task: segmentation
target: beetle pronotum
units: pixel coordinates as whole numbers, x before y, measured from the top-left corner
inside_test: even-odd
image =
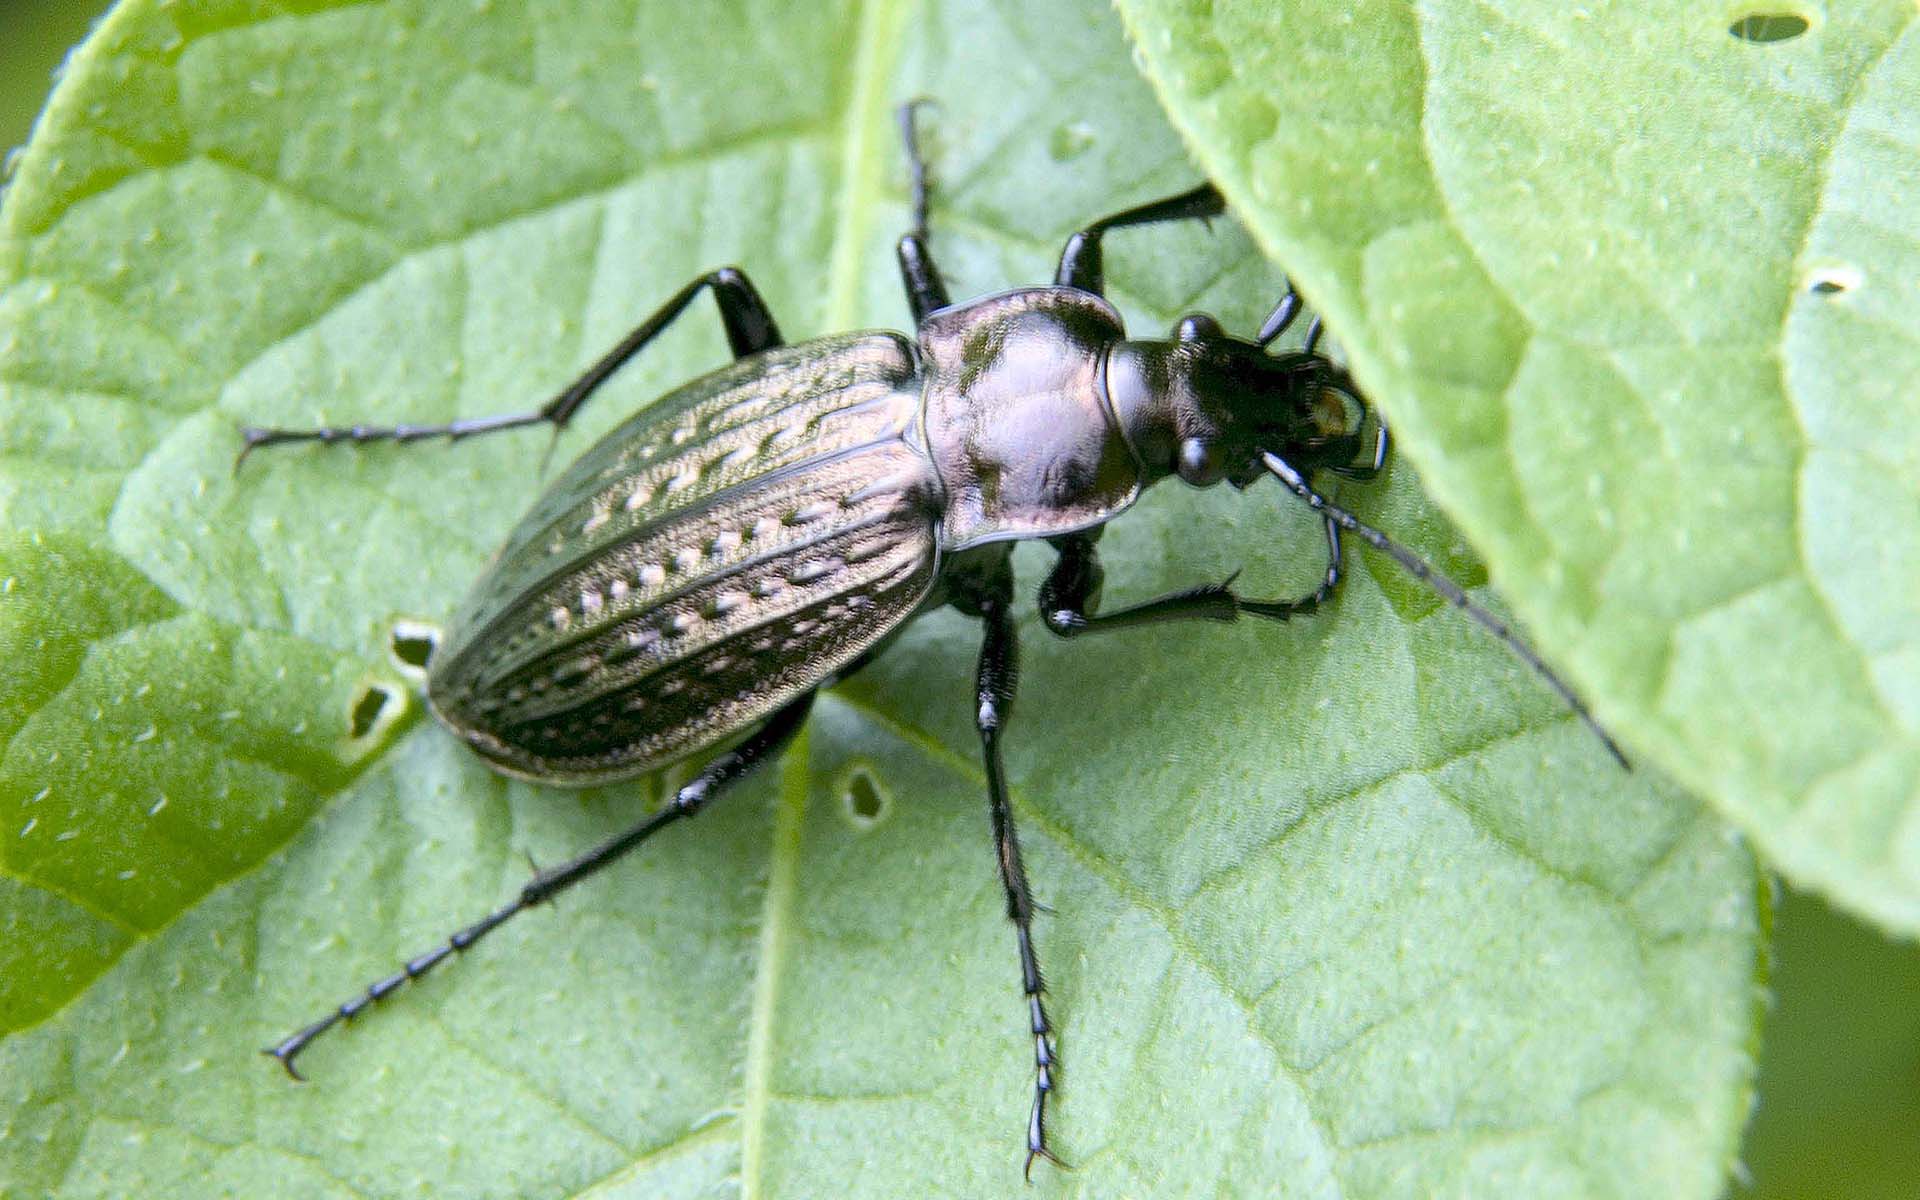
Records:
[[[542,423],[562,428],[601,385],[705,292],[712,292],[736,361],[670,393],[618,427],[569,467],[517,525],[428,664],[427,695],[435,715],[498,770],[545,784],[580,785],[637,777],[736,737],[653,815],[569,862],[535,873],[515,899],[267,1050],[292,1074],[305,1046],[526,910],[610,864],[775,755],[804,721],[816,690],[848,674],[913,616],[947,604],[983,622],[975,720],[985,763],[993,844],[1016,942],[1035,1062],[1025,1168],[1050,1152],[1045,1118],[1057,1066],[1031,923],[1034,908],[1003,776],[1000,742],[1017,680],[1011,545],[1045,538],[1059,555],[1038,593],[1044,625],[1062,637],[1172,620],[1286,619],[1315,612],[1341,583],[1343,531],[1382,550],[1494,633],[1594,725],[1577,696],[1501,622],[1423,560],[1322,497],[1311,484],[1316,470],[1367,479],[1384,465],[1388,436],[1344,371],[1319,352],[1316,321],[1298,352],[1268,351],[1301,311],[1291,288],[1251,341],[1232,338],[1204,314],[1183,317],[1170,340],[1130,340],[1103,294],[1102,236],[1112,228],[1219,216],[1225,204],[1210,184],[1094,222],[1068,240],[1053,284],[952,304],[928,248],[928,189],[910,104],[899,115],[912,175],[913,219],[897,253],[918,336],[866,331],[787,345],[751,281],[732,267],[694,279],[539,411],[441,424],[245,430],[243,453],[278,443],[460,438]],[[1269,473],[1324,516],[1330,558],[1320,585],[1296,599],[1247,600],[1227,583],[1204,585],[1107,613],[1097,612],[1099,530],[1160,478],[1244,486]]]

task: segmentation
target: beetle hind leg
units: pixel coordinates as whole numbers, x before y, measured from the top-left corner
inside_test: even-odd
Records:
[[[562,429],[602,384],[678,318],[702,290],[712,290],[734,357],[743,357],[783,344],[776,321],[751,280],[737,268],[727,267],[708,273],[686,285],[573,382],[538,409],[530,412],[465,419],[442,424],[355,425],[297,429],[242,426],[243,445],[235,464],[236,471],[252,451],[265,446],[301,442],[409,442],[443,437],[453,440],[543,423]]]
[[[366,987],[360,994],[262,1052],[276,1059],[293,1079],[301,1080],[296,1060],[311,1042],[338,1024],[353,1019],[455,955],[469,949],[487,935],[516,916],[615,862],[669,824],[696,814],[729,785],[782,750],[804,722],[815,693],[809,692],[788,704],[740,744],[710,760],[694,778],[678,790],[666,806],[624,832],[555,867],[537,871],[512,901],[451,935],[445,942],[406,961],[398,970]]]

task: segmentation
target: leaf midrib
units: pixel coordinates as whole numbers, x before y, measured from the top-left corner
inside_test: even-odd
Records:
[[[741,1116],[740,1195],[751,1200],[764,1193],[767,1113],[771,1099],[776,1014],[785,949],[796,896],[803,826],[811,780],[810,729],[804,726],[784,755],[779,797],[772,827],[767,880],[749,1014]],[[899,0],[867,0],[860,10],[855,51],[843,119],[841,150],[842,192],[828,270],[826,330],[852,327],[857,313],[862,251],[883,172],[876,131],[883,128],[890,99],[885,92],[898,39]]]

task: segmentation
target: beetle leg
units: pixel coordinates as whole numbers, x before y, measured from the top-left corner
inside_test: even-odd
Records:
[[[1224,200],[1210,182],[1183,193],[1138,206],[1096,221],[1071,236],[1063,250],[1056,274],[1056,284],[1103,295],[1104,272],[1101,242],[1105,231],[1119,227],[1191,219],[1207,219],[1224,213]]]
[[[1034,1041],[1035,1085],[1027,1132],[1027,1155],[1024,1169],[1029,1177],[1034,1159],[1043,1158],[1063,1166],[1046,1144],[1046,1102],[1054,1087],[1055,1056],[1051,1026],[1043,1004],[1044,983],[1033,945],[1031,926],[1035,905],[1023,864],[1014,820],[1007,796],[999,738],[1010,710],[1017,682],[1017,636],[1011,615],[1011,581],[1004,575],[978,604],[985,631],[976,677],[977,721],[987,774],[991,824],[999,870],[1006,895],[1008,916],[1015,926],[1024,993],[1029,1005],[1029,1028]]]
[[[947,290],[928,247],[929,230],[928,225],[929,189],[927,164],[920,148],[915,121],[917,109],[927,101],[913,100],[899,106],[897,115],[910,173],[912,224],[897,246],[897,257],[915,322],[922,321],[930,313],[951,303]]]
[[[277,1059],[294,1079],[303,1079],[296,1067],[297,1056],[317,1037],[342,1021],[353,1019],[412,980],[420,978],[456,953],[467,950],[513,917],[608,866],[673,822],[694,815],[729,785],[762,762],[776,756],[803,723],[815,695],[811,691],[788,704],[739,745],[715,757],[661,809],[633,827],[565,863],[536,873],[511,902],[450,936],[446,942],[406,961],[398,971],[368,986],[362,993],[263,1052]]]
[[[1092,538],[1075,535],[1056,541],[1059,558],[1039,591],[1042,620],[1053,634],[1070,638],[1084,633],[1182,620],[1232,621],[1243,614],[1281,621],[1316,611],[1337,589],[1342,579],[1343,563],[1339,528],[1330,517],[1325,524],[1330,559],[1322,583],[1312,592],[1293,600],[1267,601],[1245,599],[1232,590],[1233,579],[1168,594],[1106,614],[1093,613],[1103,575]]]
[[[751,281],[739,269],[728,266],[691,281],[572,383],[535,412],[463,419],[445,424],[378,426],[361,424],[298,430],[242,426],[243,446],[235,468],[258,447],[291,442],[386,441],[406,442],[439,437],[457,439],[545,422],[562,429],[595,390],[673,322],[703,290],[712,290],[733,354],[737,359],[783,344],[773,316]]]

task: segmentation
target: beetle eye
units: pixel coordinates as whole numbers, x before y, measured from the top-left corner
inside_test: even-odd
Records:
[[[1184,482],[1197,486],[1205,486],[1219,481],[1220,475],[1217,459],[1212,444],[1198,437],[1190,437],[1183,440],[1180,445],[1177,470]]]
[[[1174,331],[1176,339],[1180,341],[1193,341],[1222,336],[1222,328],[1215,319],[1205,314],[1197,313],[1183,317],[1176,326]]]

